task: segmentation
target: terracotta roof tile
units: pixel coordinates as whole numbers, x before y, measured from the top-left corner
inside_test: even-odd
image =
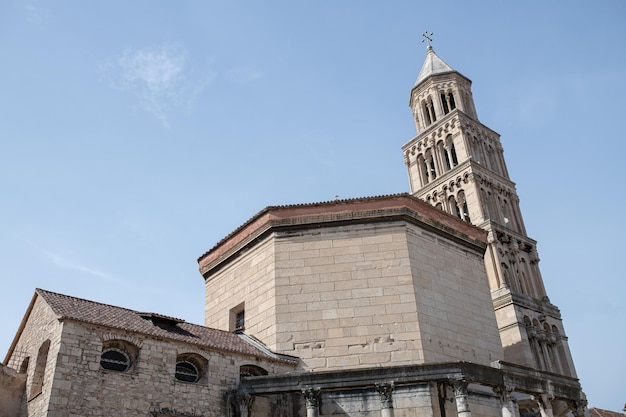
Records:
[[[179,319],[154,313],[146,313],[56,293],[37,288],[36,293],[44,299],[59,318],[98,325],[160,338],[175,340],[213,349],[239,353],[269,360],[293,363],[295,361],[281,355],[273,354],[270,350],[266,352],[250,344],[236,334],[220,330],[189,323]]]
[[[589,409],[589,416],[592,417],[624,417],[624,413],[622,413],[606,410],[593,407],[592,407],[590,408]],[[626,404],[624,407],[625,407],[626,410]]]
[[[278,209],[284,209],[297,208],[321,206],[327,206],[333,204],[340,204],[385,198],[402,197],[409,197],[409,193],[397,193],[395,194],[384,195],[344,199],[338,199],[330,201],[291,204],[272,206],[268,206],[264,208],[223,238],[210,249],[198,257],[198,263],[206,255],[242,230],[256,219],[260,217],[267,212]]]
[[[333,216],[346,218],[352,216],[358,216],[360,212],[365,216],[370,216],[380,210],[398,208],[407,208],[425,221],[442,230],[486,243],[486,231],[461,220],[407,193],[387,195],[364,197],[313,203],[285,205],[279,206],[268,206],[259,212],[224,238],[198,258],[200,270],[203,275],[206,265],[211,262],[213,258],[219,258],[225,252],[251,236],[258,231],[272,225],[277,221],[288,219],[297,219],[303,224],[309,222],[320,225],[328,223]]]

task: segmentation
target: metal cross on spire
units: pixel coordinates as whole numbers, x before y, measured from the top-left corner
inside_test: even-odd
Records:
[[[427,31],[422,34],[423,38],[421,41],[423,44],[426,40],[428,44],[429,49],[431,46],[432,38],[431,38],[433,34],[432,32],[428,33],[428,31]]]

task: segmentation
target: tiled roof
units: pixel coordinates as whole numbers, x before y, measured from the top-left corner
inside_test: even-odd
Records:
[[[468,242],[478,243],[480,245],[488,243],[485,231],[443,211],[407,193],[389,195],[357,198],[314,203],[266,207],[227,236],[198,258],[199,268],[202,275],[214,267],[215,262],[221,262],[233,252],[258,238],[264,233],[277,227],[313,225],[317,227],[329,226],[338,222],[353,221],[369,222],[382,219],[394,214],[409,211],[414,218],[426,223],[442,232]]]
[[[355,202],[385,198],[402,197],[408,197],[409,193],[398,193],[394,194],[384,195],[346,199],[337,199],[330,201],[326,201],[306,203],[292,204],[272,206],[268,206],[258,212],[240,226],[235,229],[222,239],[210,249],[197,258],[198,262],[209,253],[213,250],[218,247],[244,229],[256,219],[260,217],[269,211],[280,209],[303,208],[309,207],[324,206],[342,204],[347,204]]]
[[[179,319],[154,313],[146,313],[56,293],[40,289],[36,289],[36,294],[43,298],[52,309],[59,319],[71,320],[132,332],[163,339],[169,339],[192,344],[202,347],[248,355],[269,360],[294,363],[294,361],[282,355],[273,354],[270,350],[265,351],[251,344],[236,334],[220,330],[189,323]]]
[[[589,416],[592,417],[624,417],[624,413],[622,413],[591,407],[593,408],[589,408]],[[624,407],[625,407],[626,410],[626,404]]]

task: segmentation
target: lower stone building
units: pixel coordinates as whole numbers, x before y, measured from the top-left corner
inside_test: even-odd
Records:
[[[20,396],[18,411],[6,416],[52,417],[105,416],[223,416],[228,414],[228,404],[235,401],[227,396],[237,387],[241,375],[283,374],[296,369],[297,359],[274,354],[249,337],[191,324],[175,318],[152,313],[143,313],[37,289],[4,362],[27,378]]]
[[[587,404],[576,374],[559,310],[548,299],[539,269],[536,242],[526,235],[514,185],[508,176],[498,135],[478,121],[468,79],[443,62],[429,46],[425,63],[411,92],[410,102],[418,135],[402,147],[412,193],[265,208],[197,259],[206,290],[204,327],[155,313],[144,313],[37,289],[0,371],[0,417],[156,416],[205,417],[377,416],[390,417],[583,417]]]

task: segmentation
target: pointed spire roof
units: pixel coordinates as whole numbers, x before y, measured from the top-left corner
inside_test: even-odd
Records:
[[[444,73],[457,72],[441,59],[436,54],[430,44],[427,49],[427,55],[423,65],[415,83],[414,87],[419,85],[429,77],[433,75],[446,74]]]

